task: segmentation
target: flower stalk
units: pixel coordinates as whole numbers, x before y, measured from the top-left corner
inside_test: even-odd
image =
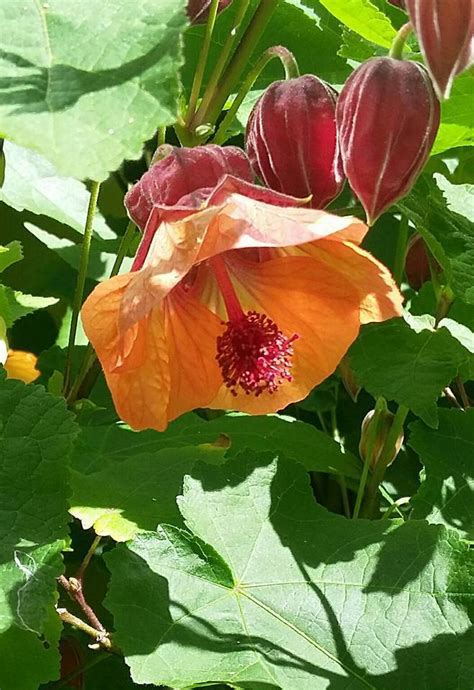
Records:
[[[100,182],[93,182],[91,190],[84,231],[80,264],[73,303],[73,308],[69,335],[67,355],[64,373],[64,386],[63,391],[65,396],[68,394],[71,376],[72,362],[78,323],[79,315],[82,303],[88,265],[93,228],[93,222],[96,210],[100,187]]]

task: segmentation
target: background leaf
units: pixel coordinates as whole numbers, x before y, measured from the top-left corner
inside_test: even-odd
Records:
[[[401,690],[424,682],[432,690],[464,689],[473,670],[463,653],[467,654],[469,617],[467,610],[472,579],[467,568],[472,559],[467,546],[442,527],[415,521],[401,525],[384,522],[348,521],[315,505],[304,468],[287,462],[256,459],[250,453],[212,470],[202,465],[198,474],[185,480],[183,498],[178,502],[190,532],[166,525],[138,537],[126,547],[115,549],[105,558],[113,576],[106,602],[115,617],[117,642],[125,653],[135,683],[152,682],[179,687],[208,682],[225,682],[242,687],[279,687],[283,690],[328,688],[372,688]],[[447,651],[442,669],[431,666],[433,650],[441,640]]]
[[[321,4],[349,28],[367,40],[389,49],[395,36],[396,32],[386,15],[378,10],[376,6],[369,0],[320,0]]]
[[[443,524],[457,530],[465,538],[474,540],[474,409],[464,411],[458,410],[439,410],[439,429],[429,429],[420,422],[412,423],[409,444],[419,455],[425,468],[425,476],[418,493],[412,498],[413,518],[418,519],[422,518],[433,524]]]
[[[2,507],[0,514],[0,657],[9,661],[0,665],[0,687],[4,690],[35,690],[41,682],[57,677],[59,660],[56,648],[61,626],[54,610],[57,577],[62,571],[61,551],[65,548],[68,532],[67,498],[68,494],[68,459],[76,432],[72,414],[66,410],[65,401],[47,394],[41,386],[28,386],[16,381],[6,381],[0,377],[0,503]]]
[[[185,0],[147,0],[138,4],[133,0],[82,0],[80,4],[72,0],[52,0],[41,4],[31,0],[0,0],[0,129],[4,136],[47,157],[61,173],[81,179],[88,178],[101,181],[125,159],[140,157],[143,141],[152,137],[158,126],[174,123],[177,115],[178,71],[182,63],[180,36],[186,25],[184,12]],[[101,40],[90,40],[99,35]]]

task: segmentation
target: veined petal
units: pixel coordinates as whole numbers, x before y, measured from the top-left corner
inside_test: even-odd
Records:
[[[221,374],[216,361],[216,340],[224,328],[221,319],[193,297],[178,289],[165,300],[165,335],[168,347],[170,375],[170,395],[168,413],[169,420],[198,407],[206,407],[215,396],[222,383]]]
[[[388,269],[368,252],[349,242],[337,243],[323,240],[318,242],[301,246],[296,249],[296,253],[311,257],[324,264],[337,275],[351,283],[354,291],[358,293],[360,304],[360,318],[361,324],[383,321],[401,315],[402,311],[403,298]]]
[[[82,318],[84,329],[92,344],[100,360],[118,415],[134,429],[154,428],[160,430],[166,428],[168,422],[167,413],[170,390],[170,379],[167,344],[165,339],[163,310],[159,307],[152,309],[145,318],[135,323],[131,328],[123,330],[120,326],[120,305],[127,286],[133,277],[133,273],[115,277],[100,284],[87,299],[82,310]]]
[[[290,403],[306,397],[310,390],[333,372],[348,348],[358,335],[360,324],[360,298],[350,281],[319,261],[307,256],[284,256],[258,264],[240,259],[238,253],[228,266],[243,308],[264,313],[272,319],[287,338],[296,333],[300,337],[293,344],[292,372],[293,380],[283,382],[275,393],[264,392],[258,397],[239,392],[234,396],[223,386],[209,407],[232,409],[258,414],[276,412]]]

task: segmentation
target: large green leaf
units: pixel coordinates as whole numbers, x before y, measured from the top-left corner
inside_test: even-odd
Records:
[[[429,429],[420,422],[412,424],[409,444],[419,455],[425,467],[425,477],[419,490],[412,500],[413,518],[424,518],[431,523],[447,525],[459,531],[461,536],[474,540],[474,410],[444,410],[439,410],[439,426],[437,430]]]
[[[474,146],[474,120],[472,112],[472,106],[474,99],[474,73],[465,73],[455,79],[450,98],[442,103],[442,116],[440,128],[433,147],[433,154],[441,153],[451,148],[463,146]]]
[[[283,690],[356,689],[404,690],[418,686],[436,690],[467,690],[474,671],[469,645],[473,643],[468,610],[473,583],[471,553],[454,532],[418,521],[401,524],[384,521],[348,521],[315,505],[308,478],[302,466],[247,454],[215,469],[200,465],[184,483],[184,494],[178,503],[189,530],[163,525],[108,553],[105,559],[113,577],[105,604],[113,612],[116,629],[115,640],[123,651],[135,682],[183,687],[206,682],[225,682],[243,688],[279,688]]]
[[[4,285],[0,284],[0,315],[6,323],[7,327],[11,327],[16,320],[36,310],[50,306],[58,302],[57,298],[37,297],[21,293],[10,288]]]
[[[176,120],[179,79],[178,72],[182,62],[180,34],[186,25],[184,10],[186,0],[144,0],[138,3],[133,0],[80,0],[50,0],[46,3],[29,0],[0,0],[0,132],[8,139],[40,153],[49,159],[61,173],[82,179],[102,180],[126,158],[138,158],[144,141],[152,136],[158,126],[171,124]]]
[[[411,319],[417,330],[413,330],[403,319],[396,319],[380,324],[372,324],[365,327],[357,340],[350,350],[350,361],[357,380],[365,389],[375,397],[382,396],[408,407],[431,427],[437,426],[437,411],[436,402],[443,390],[460,372],[470,368],[472,361],[472,354],[444,328],[433,330],[428,319],[425,323],[422,316],[418,321]]]
[[[69,490],[68,459],[76,432],[76,426],[71,413],[67,411],[64,400],[52,397],[41,386],[28,386],[16,381],[5,381],[0,377],[0,522],[0,659],[0,687],[4,690],[35,690],[41,682],[57,677],[59,660],[56,648],[60,630],[59,620],[54,610],[56,595],[56,578],[62,571],[61,551],[65,546],[68,535],[67,501]]]
[[[13,264],[19,261],[23,258],[22,249],[21,243],[17,241],[13,241],[5,246],[0,246],[0,272],[1,272]]]
[[[428,244],[433,254],[446,271],[451,287],[457,296],[461,297],[465,302],[474,303],[474,234],[472,185],[453,185],[441,175],[435,174],[434,179],[424,174],[410,193],[398,203],[399,207],[413,223]]]
[[[163,449],[154,453],[146,453],[134,455],[124,458],[108,457],[98,472],[83,474],[77,471],[72,472],[72,494],[70,513],[81,521],[84,529],[94,528],[96,533],[103,536],[110,536],[117,541],[125,541],[131,539],[138,531],[154,529],[161,522],[181,525],[182,521],[176,503],[176,495],[180,492],[184,475],[190,473],[197,461],[222,462],[225,449],[209,446]]]
[[[19,211],[26,209],[36,214],[48,216],[82,233],[84,228],[90,195],[85,185],[77,180],[60,175],[49,161],[33,151],[18,146],[11,142],[5,141],[4,150],[6,158],[6,167],[4,184],[0,189],[0,200]],[[104,239],[113,239],[117,236],[107,226],[100,213],[96,213],[94,220],[94,229],[98,236]]]
[[[378,10],[378,8],[369,0],[320,0],[321,4],[350,29],[369,41],[389,49],[395,36],[396,32],[387,16]]]
[[[166,432],[144,431],[138,435],[122,425],[84,428],[75,452],[74,466],[82,472],[99,470],[109,459],[136,455],[145,452],[151,453],[166,448],[214,443],[221,435],[225,435],[230,445],[226,456],[231,457],[246,448],[256,451],[272,450],[299,461],[309,470],[338,474],[357,479],[360,475],[361,463],[353,454],[343,452],[339,444],[327,435],[312,426],[285,416],[253,416],[229,414],[205,423],[194,415],[188,415],[169,426]]]

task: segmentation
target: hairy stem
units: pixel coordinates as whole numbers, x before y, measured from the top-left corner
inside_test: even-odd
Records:
[[[73,303],[73,308],[69,336],[67,355],[64,373],[64,386],[63,390],[65,397],[69,390],[73,355],[78,324],[79,314],[82,304],[91,244],[93,227],[93,221],[97,205],[98,197],[100,189],[100,183],[94,181],[92,184],[84,231],[80,263]]]
[[[261,56],[253,68],[248,74],[220,125],[212,143],[221,144],[225,142],[227,138],[227,132],[235,117],[241,104],[262,71],[271,59],[278,58],[282,62],[285,72],[285,78],[288,79],[299,76],[299,70],[296,60],[291,52],[282,46],[275,46],[266,50]]]
[[[396,59],[403,59],[403,53],[406,42],[409,36],[413,29],[412,25],[409,21],[401,27],[393,41],[390,49],[389,56]]]

